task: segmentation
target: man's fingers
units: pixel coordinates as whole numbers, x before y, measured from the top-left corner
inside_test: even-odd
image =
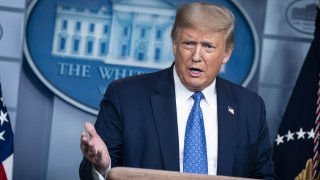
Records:
[[[91,138],[97,135],[97,133],[94,127],[91,123],[87,122],[86,122],[84,126],[85,126],[86,131],[87,131]]]
[[[87,136],[85,132],[82,132],[80,139],[81,143],[84,141],[88,141],[88,140]]]
[[[80,147],[84,156],[88,158],[90,161],[95,158],[96,154],[97,156],[97,152],[96,148],[92,142],[87,139],[87,137],[85,137],[86,140],[81,139],[81,142]]]
[[[82,151],[84,154],[87,153],[89,147],[88,146],[88,140],[87,136],[82,134],[80,142],[80,147]]]
[[[87,143],[88,142],[88,138],[85,132],[82,132],[80,140],[81,144]]]
[[[91,123],[86,122],[84,125],[85,128],[87,132],[82,132],[81,135],[81,142],[80,146],[83,154],[87,159],[94,163],[101,161],[103,155],[103,151],[107,150],[105,146],[96,131],[94,127]],[[89,135],[89,136],[87,135],[88,133]]]
[[[80,142],[80,147],[84,155],[85,154],[90,154],[88,153],[93,154],[91,153],[95,151],[95,147],[94,142],[90,140],[86,133],[87,132],[82,132]]]
[[[87,135],[85,131],[84,131],[81,133],[81,137],[86,136]]]

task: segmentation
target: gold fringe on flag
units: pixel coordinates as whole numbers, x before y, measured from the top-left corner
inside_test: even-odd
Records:
[[[312,163],[312,159],[308,159],[306,165],[305,169],[304,169],[300,172],[298,176],[295,177],[295,180],[312,180],[312,168],[313,164]],[[315,180],[319,180],[320,178],[319,174]]]

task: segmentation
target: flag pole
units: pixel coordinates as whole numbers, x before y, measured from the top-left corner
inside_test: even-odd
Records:
[[[316,110],[315,131],[314,141],[313,158],[313,179],[316,179],[318,173],[319,155],[318,146],[319,148],[319,137],[320,119],[320,72],[319,75],[318,85],[317,98],[317,106]]]
[[[314,140],[313,157],[312,162],[313,160],[313,165],[312,170],[313,180],[317,179],[318,175],[319,156],[319,138],[320,132],[319,134],[320,122],[320,72],[317,73],[319,73],[318,78],[318,85],[317,98],[316,105],[317,103],[316,110],[315,129]],[[318,4],[317,9],[318,7],[317,17],[315,18],[319,18],[320,4],[320,0],[318,0]],[[315,26],[319,25],[316,23]],[[318,28],[320,27],[316,27],[314,28]],[[317,22],[318,20],[315,21]]]

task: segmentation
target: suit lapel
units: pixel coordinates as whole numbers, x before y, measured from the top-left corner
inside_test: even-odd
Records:
[[[154,92],[151,96],[151,103],[158,135],[163,159],[164,167],[165,170],[170,170],[179,171],[179,152],[178,131],[176,111],[175,94],[174,87],[173,74],[172,67],[164,71],[157,84]]]
[[[217,81],[216,86],[217,90],[218,124],[218,160],[217,175],[232,175],[233,162],[236,145],[235,137],[236,127],[236,118],[238,115],[237,108],[237,104],[231,100],[230,91],[225,85],[223,81],[217,76]]]

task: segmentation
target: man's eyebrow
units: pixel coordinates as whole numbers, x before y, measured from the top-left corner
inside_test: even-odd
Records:
[[[202,41],[199,43],[204,44],[208,44],[213,45],[214,43],[210,41]]]

